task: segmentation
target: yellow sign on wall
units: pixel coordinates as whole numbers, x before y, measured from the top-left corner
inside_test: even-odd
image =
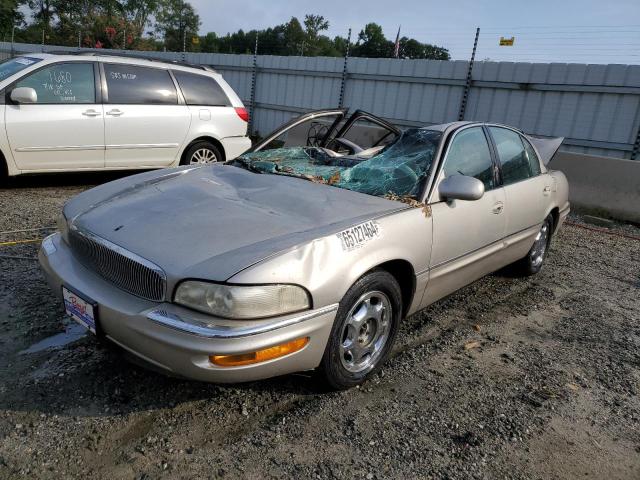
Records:
[[[499,43],[500,46],[512,46],[514,45],[515,37],[508,38],[502,37],[501,36]]]

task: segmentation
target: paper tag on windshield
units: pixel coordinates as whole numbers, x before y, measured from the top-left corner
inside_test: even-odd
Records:
[[[32,64],[36,62],[35,61],[27,58],[19,58],[15,60],[15,62],[27,66]]]
[[[336,234],[341,241],[343,250],[347,251],[351,251],[360,247],[366,243],[377,238],[381,235],[381,230],[379,224],[374,221],[370,221],[357,225],[346,230],[340,232]]]

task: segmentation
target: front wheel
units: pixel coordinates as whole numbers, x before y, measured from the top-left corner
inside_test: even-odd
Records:
[[[386,271],[372,271],[358,280],[346,293],[340,304],[321,364],[321,371],[328,385],[334,389],[346,389],[362,383],[379,370],[390,353],[400,320],[402,309],[402,300],[400,287],[394,277]]]
[[[538,233],[530,250],[525,257],[514,264],[517,273],[523,276],[529,276],[538,273],[541,269],[547,254],[550,244],[553,231],[554,221],[553,215],[549,214],[545,219]]]

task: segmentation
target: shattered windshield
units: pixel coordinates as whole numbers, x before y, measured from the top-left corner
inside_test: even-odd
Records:
[[[232,165],[247,169],[259,173],[287,175],[304,178],[313,181],[376,196],[405,197],[415,197],[419,192],[423,179],[427,176],[442,134],[436,130],[416,129],[404,130],[398,140],[371,158],[354,155],[340,155],[328,149],[316,147],[288,147],[248,153],[231,162]]]

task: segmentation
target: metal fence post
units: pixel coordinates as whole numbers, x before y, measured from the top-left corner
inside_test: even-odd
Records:
[[[640,122],[639,123],[638,130],[636,136],[635,143],[634,143],[630,158],[632,160],[636,160],[638,157],[639,152],[640,154]],[[640,120],[640,108],[638,116],[639,120]]]
[[[349,28],[348,33],[347,42],[344,59],[343,70],[341,79],[341,83],[339,99],[338,107],[342,108],[344,103],[344,99],[346,87],[346,83],[348,74],[348,62],[350,46],[351,28]]]
[[[480,28],[478,27],[476,31],[473,49],[469,63],[466,81],[463,94],[461,101],[458,119],[460,121],[464,120],[465,113],[472,81],[472,73],[479,36]]]
[[[250,134],[254,133],[253,129],[255,124],[254,122],[255,106],[256,91],[257,69],[258,45],[258,34],[256,31],[255,45],[254,50],[251,81],[250,99],[250,103],[249,122],[248,129]]]

